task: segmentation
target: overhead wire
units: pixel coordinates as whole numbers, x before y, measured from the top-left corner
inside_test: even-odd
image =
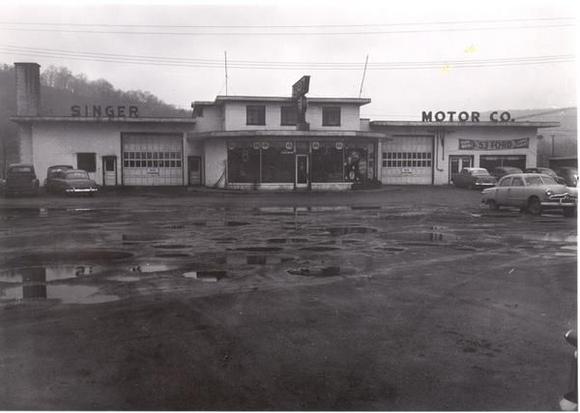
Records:
[[[61,49],[45,49],[4,45],[0,45],[0,52],[6,54],[41,57],[88,61],[177,67],[214,68],[223,68],[223,61],[215,59],[193,59],[139,55],[131,56],[108,53],[65,51]],[[455,68],[472,67],[494,67],[551,63],[571,62],[575,60],[575,56],[571,54],[564,54],[560,55],[533,56],[481,59],[457,59],[422,61],[397,61],[368,63],[368,70],[427,69],[451,67]],[[228,64],[230,68],[242,69],[301,70],[324,70],[331,71],[360,70],[363,65],[359,62],[295,62],[247,60],[229,60]]]

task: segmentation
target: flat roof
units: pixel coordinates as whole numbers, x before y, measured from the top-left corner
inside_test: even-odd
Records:
[[[490,121],[476,122],[433,122],[411,121],[371,121],[370,123],[371,127],[452,127],[522,127],[545,128],[556,127],[560,126],[560,122],[531,122],[527,121],[519,122],[494,122]]]
[[[175,118],[153,117],[140,117],[136,118],[130,117],[81,117],[59,116],[17,116],[9,118],[10,120],[19,123],[30,123],[53,122],[89,123],[159,123],[182,124],[194,124],[197,122],[192,118]]]
[[[385,134],[377,132],[355,131],[315,131],[279,130],[245,130],[241,131],[216,131],[195,133],[189,133],[187,138],[245,138],[274,137],[294,138],[298,137],[311,138],[335,138],[339,137],[346,138],[350,137],[365,138],[385,138]]]
[[[293,97],[267,96],[241,96],[217,95],[214,102],[204,101],[195,101],[192,103],[192,107],[199,106],[206,106],[217,105],[226,102],[264,102],[287,103],[293,102]],[[353,104],[361,106],[370,103],[372,99],[365,98],[333,97],[307,97],[307,101],[311,103],[337,103],[335,104],[342,103]]]

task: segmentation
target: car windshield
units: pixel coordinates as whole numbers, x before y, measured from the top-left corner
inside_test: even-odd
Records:
[[[19,173],[33,173],[33,171],[31,167],[24,166],[20,166],[18,167],[14,167],[10,168],[9,172],[18,174]]]
[[[542,179],[544,184],[550,185],[554,185],[558,183],[552,177],[548,176],[542,176],[541,179]]]
[[[488,171],[484,169],[473,169],[471,172],[472,175],[482,176],[483,175],[489,175]]]
[[[78,172],[70,172],[66,174],[66,178],[69,179],[88,179],[88,175],[86,172],[82,172],[76,171]]]

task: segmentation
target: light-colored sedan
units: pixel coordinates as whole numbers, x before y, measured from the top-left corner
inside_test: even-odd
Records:
[[[534,215],[540,215],[544,209],[561,208],[566,217],[576,216],[577,198],[577,190],[557,183],[554,178],[547,175],[528,173],[506,175],[500,179],[496,187],[492,188],[484,189],[482,193],[482,203],[486,204],[492,209],[497,209],[501,206],[507,206],[518,207]]]

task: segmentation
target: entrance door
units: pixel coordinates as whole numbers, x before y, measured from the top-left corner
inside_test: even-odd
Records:
[[[102,156],[103,166],[103,186],[117,186],[117,156]]]
[[[296,188],[306,188],[309,182],[308,169],[308,155],[296,155],[296,176],[295,178]]]
[[[468,168],[473,167],[473,156],[457,155],[449,155],[449,171],[448,182],[451,183],[453,176],[461,172],[462,168]]]
[[[202,173],[201,168],[201,164],[202,164],[200,156],[188,156],[189,183],[189,185],[196,186],[200,186],[201,184]]]

